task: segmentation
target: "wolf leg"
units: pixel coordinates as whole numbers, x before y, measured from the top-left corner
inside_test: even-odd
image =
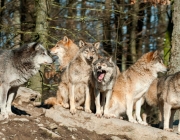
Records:
[[[178,134],[180,134],[180,122],[178,125]],[[180,110],[178,110],[179,112],[178,116],[179,114],[179,121],[180,119]]]
[[[106,100],[104,110],[104,116],[107,118],[111,117],[109,115],[109,110],[108,112],[109,109],[110,101],[112,93],[112,90],[108,90],[106,94]]]
[[[132,114],[133,110],[133,101],[132,97],[128,96],[126,98],[126,106],[127,110],[126,108],[126,113],[128,117],[129,122],[136,123],[138,122],[133,118]]]
[[[61,84],[63,85],[61,85],[57,88],[59,88],[59,93],[57,97],[58,98],[60,99],[62,96],[62,106],[65,108],[69,108],[68,99],[68,89],[67,85]],[[60,98],[60,96],[61,96],[61,97]]]
[[[74,91],[75,85],[73,83],[69,83],[69,90],[70,94],[69,92],[70,96],[70,112],[71,114],[75,114],[76,113],[75,102],[75,98],[74,93],[75,95]]]
[[[85,85],[85,90],[86,88],[85,92],[86,91],[85,104],[85,112],[91,113],[90,106],[91,99],[88,85]]]
[[[135,112],[138,123],[145,125],[148,125],[146,122],[142,121],[141,114],[140,116],[141,112],[141,106],[143,102],[143,98],[141,98],[136,102],[135,106],[136,104],[136,108]]]
[[[171,114],[171,105],[169,105],[169,104],[165,102],[164,105],[164,109],[163,107],[164,115],[163,113],[164,119],[164,130],[168,131],[172,131],[173,130],[169,129],[169,121]]]
[[[8,91],[10,88],[10,86],[6,84],[2,84],[0,88],[2,89],[0,89],[1,93],[1,98],[0,96],[1,100],[1,115],[2,115],[4,119],[9,117],[7,112],[6,107],[7,97]]]
[[[17,93],[17,91],[19,87],[13,87],[15,88],[11,88],[8,93],[8,97],[7,102],[6,109],[9,115],[12,115],[13,114],[11,108],[12,101],[13,101]]]
[[[96,112],[96,116],[99,117],[103,116],[102,115],[100,101],[100,93],[98,89],[94,88],[95,92],[94,90],[95,98]]]
[[[176,110],[172,109],[174,110],[171,110],[170,122],[169,123],[169,128],[173,129],[174,114],[176,113]]]

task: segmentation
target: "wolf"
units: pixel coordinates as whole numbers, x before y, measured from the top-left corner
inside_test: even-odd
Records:
[[[68,98],[69,100],[68,88],[67,84],[65,84],[67,80],[65,69],[66,69],[70,62],[76,55],[79,50],[79,48],[71,39],[66,36],[63,36],[65,37],[61,40],[59,40],[53,48],[51,48],[50,52],[53,56],[54,55],[58,56],[58,60],[60,64],[61,77],[60,78],[58,89],[56,95],[56,97],[51,97],[45,100],[44,103],[46,105],[52,106],[57,105],[61,105],[65,108],[69,108]],[[79,89],[78,87],[76,92],[81,92],[83,90],[81,87]],[[77,106],[79,106],[78,104]]]
[[[41,63],[42,64],[48,64],[52,63],[52,58],[48,55],[46,50],[41,44],[36,42],[31,42],[33,43],[26,44],[22,46],[19,48],[11,50],[1,50],[0,53],[0,96],[1,114],[4,118],[8,118],[10,114],[12,114],[11,108],[11,104],[16,95],[19,86],[25,83],[30,77],[34,75],[39,71]]]
[[[70,106],[70,110],[71,114],[75,114],[76,112],[75,99],[76,95],[75,92],[75,88],[79,83],[83,88],[84,86],[85,93],[84,98],[85,96],[85,111],[87,112],[91,112],[90,107],[90,97],[91,99],[90,91],[89,87],[90,85],[92,74],[92,65],[98,58],[98,51],[100,44],[100,42],[92,43],[88,43],[81,40],[80,39],[79,44],[80,49],[79,51],[75,58],[71,61],[67,68],[67,72],[69,92]]]
[[[179,85],[180,81],[180,72],[176,72],[175,74],[169,75],[159,79],[157,90],[158,99],[159,107],[162,117],[162,121],[164,125],[163,128],[163,129],[168,131],[172,131],[173,123],[173,117],[176,111],[176,110],[180,109],[180,89]],[[180,132],[180,123],[178,126],[178,132]],[[179,116],[180,118],[180,115]]]
[[[110,116],[108,114],[108,108],[110,100],[112,94],[112,90],[118,76],[120,72],[119,69],[112,60],[112,57],[108,58],[101,58],[97,60],[93,63],[93,80],[95,99],[96,111],[96,115],[97,117],[101,117],[103,112],[101,112],[100,97],[100,92],[102,96],[102,106],[104,109],[104,116],[106,117]]]
[[[133,110],[133,106],[135,105],[138,100],[140,100],[143,95],[148,89],[153,80],[157,78],[157,73],[160,72],[165,72],[167,69],[165,65],[163,63],[162,59],[157,51],[154,52],[149,52],[145,54],[139,59],[138,59],[136,63],[131,66],[118,77],[114,86],[111,101],[110,99],[109,113],[111,117],[119,117],[120,114],[126,112],[129,122],[137,123],[137,121],[133,118],[132,114]]]

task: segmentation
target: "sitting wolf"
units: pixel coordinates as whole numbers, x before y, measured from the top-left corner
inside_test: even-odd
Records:
[[[4,118],[8,118],[9,114],[11,114],[11,104],[16,94],[18,87],[26,82],[29,78],[37,73],[40,68],[40,65],[44,63],[52,63],[52,58],[48,55],[46,50],[41,44],[33,42],[22,46],[22,47],[16,49],[10,50],[0,50],[0,96],[1,114]]]

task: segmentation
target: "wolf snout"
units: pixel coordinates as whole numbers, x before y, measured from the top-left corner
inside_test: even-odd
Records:
[[[101,66],[98,66],[98,69],[101,69]]]
[[[93,56],[90,56],[90,60],[93,60]]]

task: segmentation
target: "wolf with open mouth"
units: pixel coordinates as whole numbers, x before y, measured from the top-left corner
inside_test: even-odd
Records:
[[[94,89],[95,99],[96,111],[96,115],[97,117],[101,117],[104,112],[104,116],[108,118],[109,117],[108,112],[109,102],[112,94],[112,90],[117,77],[120,73],[120,72],[117,66],[116,66],[112,60],[112,58],[106,59],[108,58],[101,58],[99,59],[93,63],[93,73]],[[102,98],[101,98],[102,100],[100,104],[100,101],[100,92],[102,96]],[[101,112],[101,105],[103,109]]]

